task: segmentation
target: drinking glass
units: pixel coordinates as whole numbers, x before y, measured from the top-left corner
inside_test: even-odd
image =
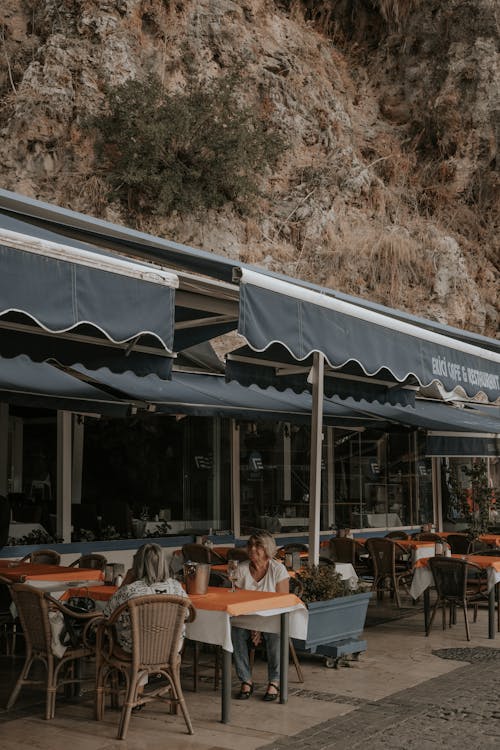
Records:
[[[235,582],[238,576],[238,570],[239,562],[236,560],[228,560],[227,567],[227,573],[228,577],[231,582],[231,591],[233,594],[236,590],[235,586]]]

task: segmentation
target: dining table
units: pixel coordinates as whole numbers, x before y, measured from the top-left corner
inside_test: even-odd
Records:
[[[431,541],[422,541],[411,539],[397,539],[393,538],[389,539],[405,550],[412,564],[415,564],[418,560],[434,556],[435,552],[435,542]],[[364,545],[369,537],[364,538],[357,538],[356,540],[362,545]]]
[[[466,560],[479,567],[487,573],[488,612],[488,639],[495,639],[495,610],[500,604],[497,600],[500,581],[500,558],[496,556],[480,555],[452,555],[451,557]],[[424,602],[424,624],[427,632],[430,614],[430,589],[435,584],[429,564],[429,558],[424,558],[417,561],[414,568],[412,582],[410,588],[410,594],[414,600],[423,594]],[[500,631],[500,610],[498,610],[498,627]]]
[[[24,563],[8,560],[0,560],[0,575],[13,582],[24,583],[47,592],[63,591],[72,587],[90,585],[96,586],[104,582],[104,571],[95,569],[33,563]]]
[[[186,624],[186,637],[192,640],[222,647],[223,656],[222,663],[221,722],[226,724],[230,722],[231,708],[231,679],[233,646],[231,636],[232,625],[247,629],[280,634],[280,703],[287,703],[288,695],[289,637],[305,640],[307,635],[308,611],[302,601],[295,595],[245,590],[237,590],[233,592],[229,589],[217,587],[209,587],[207,593],[202,595],[189,595],[196,611],[196,616],[193,622]],[[88,596],[95,599],[100,609],[116,590],[115,586],[92,587],[92,586],[72,588],[62,596],[66,599],[72,596]]]

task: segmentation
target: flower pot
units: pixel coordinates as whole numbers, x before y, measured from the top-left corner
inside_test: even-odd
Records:
[[[367,646],[366,641],[358,639],[363,631],[371,593],[367,592],[340,597],[324,601],[312,602],[307,605],[309,616],[306,641],[293,640],[297,650],[318,653],[327,657],[327,666],[336,666],[340,657],[350,654],[356,655],[365,650]]]

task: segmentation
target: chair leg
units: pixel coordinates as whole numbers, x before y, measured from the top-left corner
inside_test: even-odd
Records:
[[[396,602],[398,609],[401,608],[401,604],[399,592],[399,587],[397,578],[394,575],[391,579],[391,581],[393,586],[394,594],[396,601]]]
[[[188,710],[185,702],[179,677],[179,669],[173,668],[171,674],[172,685],[174,697],[181,709],[189,734],[194,734],[194,732]]]
[[[6,710],[10,710],[16,701],[19,695],[20,691],[22,687],[28,679],[30,670],[32,665],[34,661],[33,653],[28,653],[21,673],[9,698],[8,702],[6,706]]]
[[[289,646],[290,654],[296,670],[299,683],[303,683],[304,681],[303,673],[301,667],[292,639],[290,637],[289,642]]]
[[[434,619],[436,614],[438,605],[443,602],[438,598],[435,603],[432,610],[427,626],[426,630],[425,635],[428,636]]]
[[[138,686],[138,675],[135,675],[135,679],[131,679],[130,675],[127,675],[127,689],[121,714],[120,719],[117,737],[119,739],[125,739],[127,734],[130,721],[132,708],[137,700]]]
[[[467,605],[466,601],[463,601],[463,607],[465,623],[467,641],[470,641],[470,633],[469,626],[467,609]]]

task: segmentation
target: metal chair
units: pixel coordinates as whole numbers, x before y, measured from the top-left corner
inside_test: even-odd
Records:
[[[59,565],[61,558],[60,554],[53,550],[47,549],[42,549],[29,553],[18,562],[23,563],[28,562],[34,564]]]
[[[10,579],[5,578],[0,575],[0,634],[3,638],[5,642],[5,654],[14,656],[15,652],[15,646],[17,630],[17,618],[13,616],[11,608],[12,600],[10,589],[12,583]]]
[[[189,599],[178,596],[155,594],[131,599],[115,610],[109,619],[103,617],[97,628],[96,719],[101,721],[104,715],[105,695],[110,691],[116,706],[118,701],[119,687],[117,678],[120,673],[125,677],[125,693],[118,731],[118,739],[126,739],[132,709],[136,706],[159,700],[181,709],[189,735],[193,733],[192,724],[183,695],[180,679],[181,656],[179,652],[185,623],[195,619],[195,611]],[[124,615],[129,616],[132,639],[132,649],[130,653],[123,650],[119,644],[115,626]],[[139,690],[141,679],[145,675],[159,675],[168,682],[141,695]]]
[[[398,550],[401,555],[406,553],[404,548],[399,546],[397,542],[391,539],[381,538],[371,538],[366,541],[366,547],[370,556],[373,566],[374,575],[372,589],[377,592],[377,598],[382,598],[388,582],[390,593],[395,597],[398,608],[401,607],[399,592],[399,587],[401,583],[409,595],[409,585],[412,573],[408,565],[397,560],[397,554]]]
[[[450,546],[452,554],[467,554],[469,550],[471,542],[471,538],[467,535],[463,534],[449,534],[446,538],[446,543]]]
[[[83,657],[93,655],[96,649],[87,638],[92,622],[96,617],[96,613],[78,614],[66,608],[63,604],[37,589],[25,584],[12,584],[10,589],[22,626],[26,644],[26,654],[24,666],[11,694],[6,707],[8,711],[15,703],[23,686],[40,684],[40,676],[30,677],[31,668],[35,661],[41,662],[46,671],[45,683],[46,701],[45,718],[49,720],[55,717],[56,692],[59,686],[80,682],[81,678],[75,669],[76,662]],[[61,643],[61,656],[54,655],[51,622],[49,615],[52,612],[59,613],[83,624],[84,628],[81,644],[76,647],[71,645],[65,648]]]
[[[107,563],[107,559],[105,556],[98,554],[94,553],[92,554],[83,555],[72,562],[69,567],[76,567],[99,570],[104,571]]]
[[[449,617],[449,628],[455,621],[455,612],[457,604],[463,608],[467,641],[470,641],[470,633],[467,609],[468,605],[485,598],[485,584],[484,571],[477,565],[466,560],[442,557],[431,557],[429,561],[437,592],[437,598],[432,610],[426,630],[426,636],[428,636],[438,607],[442,606],[442,621],[443,631],[446,627],[446,604],[450,606]],[[472,589],[470,574],[471,570],[476,573]],[[477,604],[474,610],[474,622],[477,618]]]

